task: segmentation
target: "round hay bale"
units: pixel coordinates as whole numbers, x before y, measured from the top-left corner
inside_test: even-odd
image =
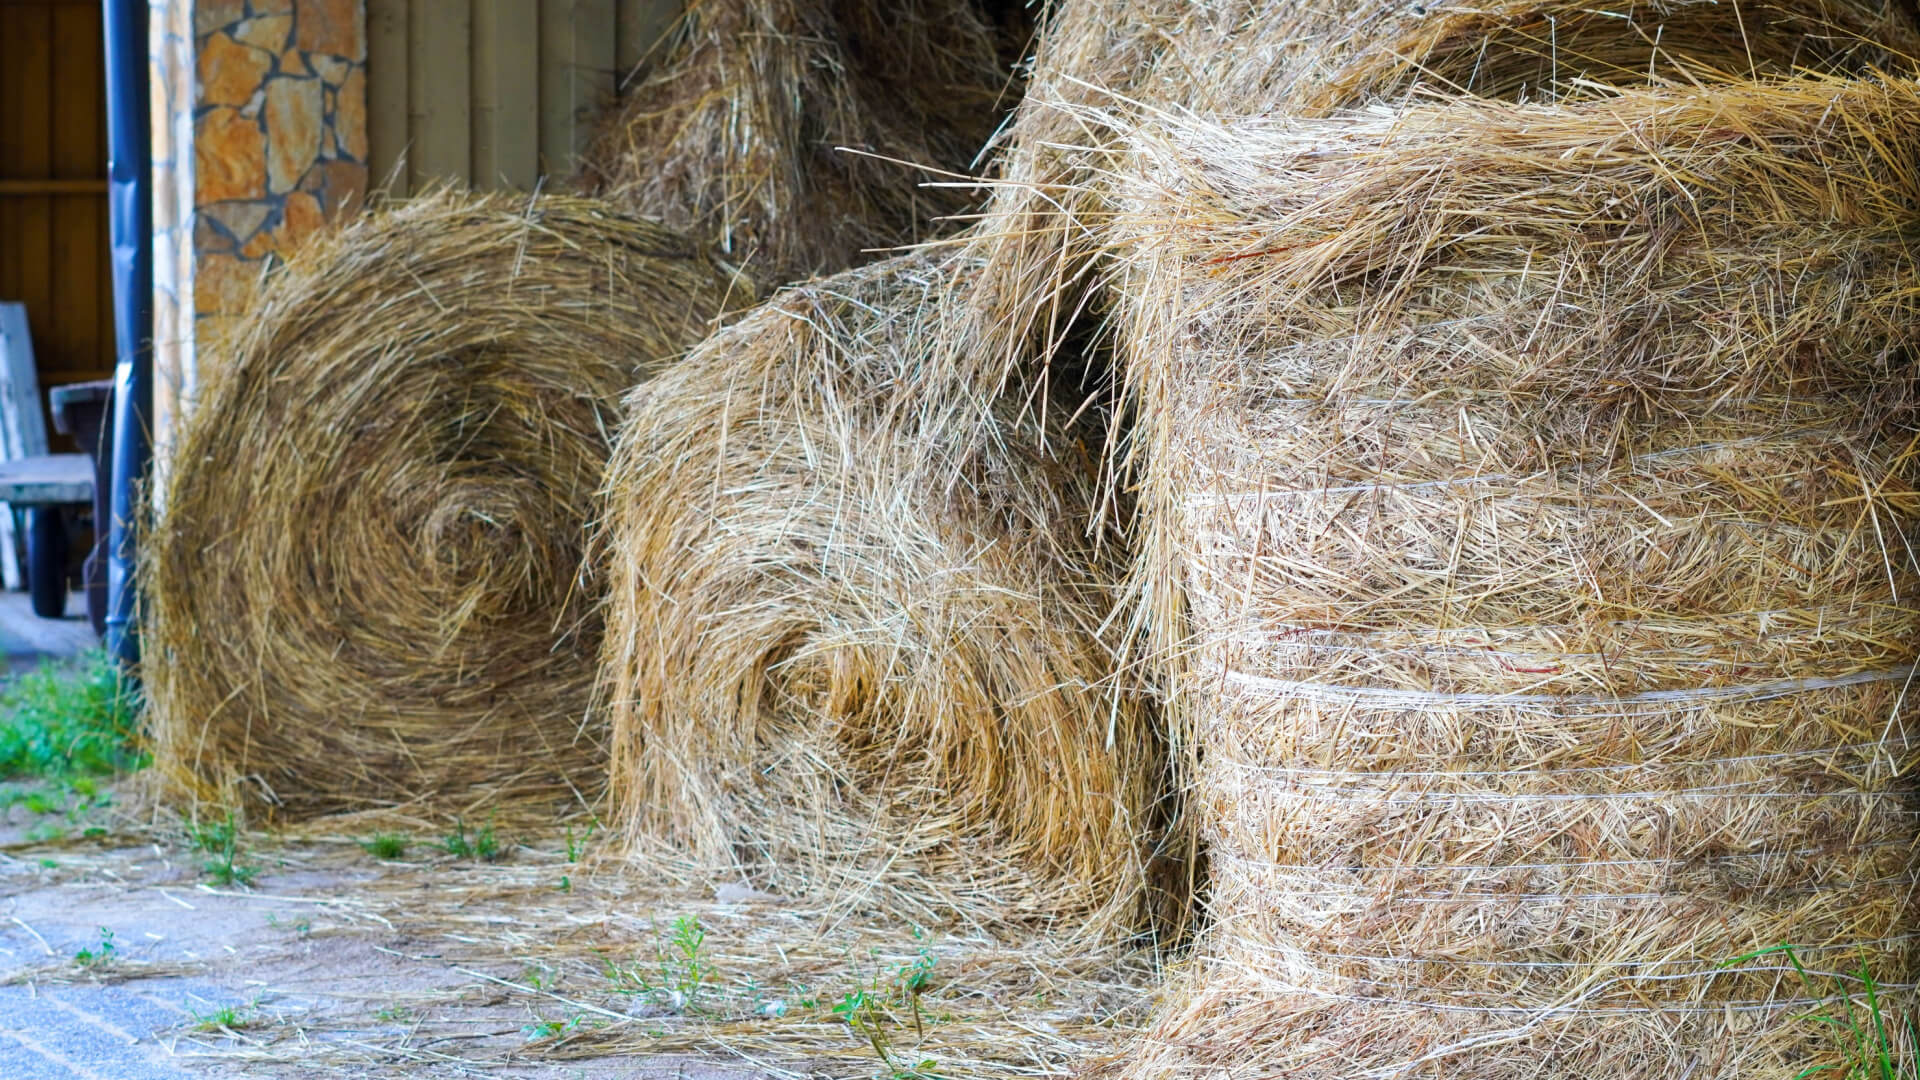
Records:
[[[635,391],[609,473],[606,538],[611,586],[604,671],[614,724],[613,800],[618,820],[638,845],[663,837],[721,874],[855,908],[876,905],[919,922],[1045,920],[1087,934],[1138,921],[1165,757],[1147,706],[1118,680],[1100,629],[1124,570],[1090,539],[1098,465],[1070,406],[1028,412],[989,389],[951,383],[955,295],[978,269],[970,260],[912,255],[790,290],[701,345],[677,368]]]
[[[1189,807],[1209,846],[1212,925],[1173,1003],[1114,1073],[1130,1077],[1589,1077],[1771,1080],[1912,1070],[1920,855],[1914,784],[1920,738],[1903,700],[1920,653],[1920,483],[1915,226],[1920,223],[1920,84],[1814,80],[1623,93],[1585,105],[1455,103],[1313,121],[1165,122],[1137,133],[1120,253],[1129,261],[1122,338],[1147,440],[1142,565],[1170,675],[1177,730],[1196,753]],[[1870,977],[1885,1026],[1867,1016]]]
[[[316,238],[265,283],[228,339],[202,360],[202,383],[176,443],[144,569],[149,604],[145,670],[157,768],[173,785],[199,798],[244,798],[294,817],[423,801],[467,813],[484,804],[591,797],[604,783],[602,723],[587,716],[599,641],[598,582],[581,553],[622,395],[700,337],[733,284],[699,247],[671,230],[574,198],[476,197],[445,191],[368,215]]]
[[[834,272],[876,257],[869,252],[918,242],[937,234],[936,218],[965,212],[976,199],[967,186],[927,187],[918,166],[966,174],[1012,103],[1012,67],[1027,45],[1032,21],[1018,0],[706,0],[688,6],[662,58],[620,100],[585,157],[584,179],[594,193],[715,242],[755,280],[774,284]]]

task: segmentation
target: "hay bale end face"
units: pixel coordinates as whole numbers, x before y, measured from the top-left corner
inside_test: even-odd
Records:
[[[702,251],[675,232],[576,198],[473,197],[446,191],[378,212],[315,239],[265,283],[230,337],[202,360],[203,382],[176,444],[145,569],[150,604],[146,667],[157,769],[175,789],[196,798],[241,799],[294,817],[420,802],[448,810],[589,798],[604,786],[603,734],[587,710],[599,640],[598,579],[582,552],[621,397],[703,334],[732,284]]]
[[[1903,698],[1920,648],[1920,567],[1907,543],[1920,523],[1913,362],[1920,335],[1913,230],[1920,217],[1920,87],[1908,81],[1808,80],[1625,93],[1585,105],[1523,106],[1460,102],[1331,119],[1168,123],[1137,131],[1122,249],[1130,260],[1122,335],[1148,441],[1143,575],[1161,624],[1178,724],[1197,753],[1191,806],[1210,846],[1213,924],[1176,1001],[1117,1073],[1154,1079],[1238,1070],[1293,1077],[1537,1076],[1770,1080],[1846,1071],[1858,1047],[1824,1017],[1876,977],[1887,1016],[1908,1015],[1920,977],[1913,777],[1920,750]],[[1889,1030],[1894,1060],[1913,1060],[1910,1030]]]
[[[1098,471],[1083,430],[1056,419],[1044,426],[988,388],[949,385],[957,299],[978,267],[966,259],[913,255],[791,290],[698,347],[681,366],[636,391],[607,482],[612,587],[605,667],[614,726],[614,806],[636,844],[665,837],[723,875],[855,907],[876,906],[925,923],[1050,920],[1067,932],[1099,933],[1139,919],[1163,753],[1146,704],[1114,681],[1114,663],[1099,630],[1123,570],[1088,538]]]

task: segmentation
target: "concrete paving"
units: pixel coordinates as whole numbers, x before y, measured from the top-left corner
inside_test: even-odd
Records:
[[[0,987],[0,1076],[59,1080],[188,1080],[193,1076],[171,1060],[169,1041],[182,1027],[195,1023],[193,1014],[210,1012],[224,996],[218,987],[187,979],[144,980],[132,988],[110,985],[20,986]]]
[[[24,593],[0,592],[0,648],[6,671],[16,671],[30,668],[47,659],[70,657],[95,646],[99,642],[86,617],[85,596],[79,593],[70,594],[67,607],[68,617],[56,620],[43,619],[33,614],[29,597]]]

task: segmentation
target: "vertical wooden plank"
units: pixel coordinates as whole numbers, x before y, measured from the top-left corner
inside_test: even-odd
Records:
[[[575,172],[577,158],[589,145],[602,110],[613,100],[617,79],[617,0],[575,0],[574,14],[575,62],[573,83],[575,96],[575,124],[570,155],[564,171],[569,174]]]
[[[643,61],[650,61],[664,44],[664,39],[684,9],[683,0],[617,0],[616,74],[620,82],[617,89],[622,89],[631,82]]]
[[[616,28],[614,0],[541,0],[541,163],[543,171],[553,176],[574,172],[576,155],[588,142],[598,110],[611,95],[614,83]]]
[[[62,5],[50,9],[52,53],[51,87],[52,136],[49,149],[50,176],[65,179],[93,179],[105,176],[105,128],[104,50],[100,8],[96,5]]]
[[[95,366],[103,378],[113,374],[117,361],[116,341],[117,333],[113,309],[113,291],[111,245],[111,211],[106,201],[102,199],[98,206],[102,240],[95,254],[94,268],[96,288],[106,314],[102,318],[96,343]]]
[[[19,253],[22,275],[16,295],[0,299],[13,299],[25,302],[35,333],[44,332],[53,304],[52,287],[53,263],[52,226],[53,198],[48,196],[12,198],[21,212],[14,238]]]
[[[0,301],[0,456],[10,460],[47,452],[45,420],[37,405],[36,363],[28,315],[23,305]],[[26,580],[17,552],[12,507],[0,502],[0,579],[10,591],[25,588]]]
[[[571,24],[573,0],[539,0],[540,26],[539,91],[539,137],[540,171],[544,174],[558,173],[570,154],[572,133],[570,72],[571,68]]]
[[[404,196],[411,191],[407,171],[399,166],[406,160],[409,138],[409,0],[366,0],[366,20],[368,41],[367,90],[370,181],[377,188],[390,183],[393,195]]]
[[[53,92],[51,61],[52,10],[45,7],[14,7],[6,13],[11,25],[0,67],[0,106],[6,110],[0,114],[0,177],[40,179],[50,176],[51,138],[49,99]]]
[[[21,259],[22,254],[15,240],[21,227],[22,213],[21,200],[13,198],[0,198],[0,302],[19,297],[24,270]]]
[[[475,0],[473,32],[473,183],[477,189],[513,188],[531,190],[539,174],[539,64],[540,20],[538,7],[523,0]]]
[[[37,330],[43,339],[36,342],[42,384],[51,385],[57,377],[62,382],[90,366],[93,332],[99,317],[93,290],[91,253],[97,221],[91,197],[59,196],[50,200],[49,304],[35,312]]]
[[[410,13],[409,98],[409,127],[414,138],[408,167],[416,191],[433,181],[447,179],[466,181],[471,178],[471,0],[435,0],[412,4]]]
[[[44,178],[49,154],[47,100],[50,89],[50,10],[42,7],[0,6],[0,40],[5,42],[4,57],[0,57],[0,178]]]

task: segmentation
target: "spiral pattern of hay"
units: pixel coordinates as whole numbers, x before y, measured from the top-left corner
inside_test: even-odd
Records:
[[[622,99],[587,154],[587,182],[597,194],[712,241],[758,282],[779,283],[837,271],[878,257],[870,253],[934,236],[937,218],[968,210],[976,196],[967,186],[930,187],[915,166],[966,174],[1011,104],[1013,62],[1028,44],[1029,18],[1018,0],[705,0],[689,5],[665,54]]]
[[[1807,80],[1621,93],[1586,105],[1452,103],[1318,121],[1165,122],[1136,133],[1121,250],[1129,261],[1123,336],[1140,415],[1148,529],[1142,556],[1180,724],[1199,753],[1191,798],[1213,861],[1212,927],[1177,1001],[1116,1073],[1131,1077],[1593,1077],[1769,1080],[1863,1074],[1881,1048],[1901,1073],[1912,1067],[1920,860],[1913,781],[1920,740],[1902,702],[1920,652],[1920,455],[1913,361],[1920,339],[1914,228],[1920,221],[1920,84]],[[1892,1024],[1878,1047],[1831,1020],[1864,1024],[1868,975]]]
[[[586,717],[599,639],[597,583],[581,555],[621,396],[700,336],[727,296],[729,278],[679,234],[576,198],[482,198],[443,192],[356,220],[313,241],[262,287],[234,335],[203,362],[203,387],[178,441],[145,571],[151,605],[146,651],[156,765],[173,784],[199,797],[244,797],[295,816],[427,801],[457,812],[514,800],[558,801],[603,787],[603,732]]]
[[[1087,538],[1097,472],[1083,422],[1037,421],[1016,401],[945,383],[956,300],[978,268],[963,258],[912,255],[791,290],[698,347],[681,366],[635,391],[607,480],[611,587],[605,667],[614,726],[614,798],[618,819],[637,841],[663,836],[718,870],[788,894],[825,896],[852,907],[876,905],[920,921],[1056,920],[1063,932],[1098,933],[1139,916],[1163,753],[1144,704],[1117,688],[1099,628],[1123,572]]]

